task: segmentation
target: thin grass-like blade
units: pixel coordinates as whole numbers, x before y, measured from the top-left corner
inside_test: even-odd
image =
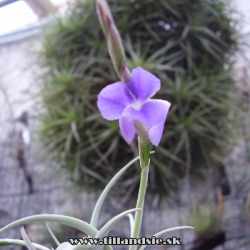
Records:
[[[50,228],[48,224],[49,223],[45,223],[47,229],[49,233],[55,242],[59,247],[60,243]]]
[[[200,27],[196,27],[195,30],[196,31],[200,32],[208,36],[218,42],[226,48],[228,48],[228,45],[218,36],[210,29],[204,26],[198,26]]]

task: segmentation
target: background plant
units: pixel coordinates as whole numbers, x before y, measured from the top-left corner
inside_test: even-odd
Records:
[[[223,228],[223,223],[220,217],[219,219],[216,211],[217,210],[213,208],[212,204],[207,202],[201,206],[202,205],[198,206],[197,204],[193,204],[193,205],[187,219],[186,220],[189,224],[190,225],[194,227],[196,235],[196,237],[201,239],[204,238],[210,237],[221,231]]]
[[[237,45],[236,33],[233,20],[223,1],[219,0],[206,1],[202,0],[190,1],[179,0],[161,1],[147,0],[122,1],[110,0],[109,4],[118,28],[124,41],[128,64],[131,69],[140,66],[150,71],[161,79],[162,87],[156,98],[167,99],[172,104],[161,143],[152,159],[152,165],[149,183],[149,190],[165,193],[171,185],[175,185],[178,179],[188,173],[201,173],[204,169],[213,164],[213,154],[220,154],[227,149],[229,139],[232,135],[232,111],[235,107],[232,98],[234,83],[232,75],[230,56],[236,51]],[[55,19],[47,29],[41,53],[41,61],[44,71],[42,78],[44,84],[42,95],[46,110],[42,117],[43,125],[41,136],[44,144],[63,168],[70,172],[77,183],[98,188],[102,186],[132,157],[138,154],[135,143],[129,148],[120,134],[117,122],[108,122],[102,119],[96,107],[97,95],[103,87],[117,80],[106,46],[105,39],[99,26],[95,10],[94,1],[79,0],[69,8],[67,15]],[[120,195],[125,189],[128,196],[138,184],[140,167],[129,170],[118,184],[116,190]]]

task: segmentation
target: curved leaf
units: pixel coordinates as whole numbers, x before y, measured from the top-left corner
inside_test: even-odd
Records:
[[[134,208],[136,209],[131,209],[119,214],[106,223],[100,230],[96,236],[96,238],[101,238],[106,237],[112,228],[123,218],[128,214],[141,210],[142,209]],[[101,250],[103,247],[103,245],[98,245],[91,248],[94,250]]]
[[[157,233],[152,236],[158,237],[165,233],[174,231],[182,229],[194,229],[194,227],[188,226],[182,226],[178,227],[175,227],[164,230]],[[141,246],[139,250],[142,250],[146,248],[147,246],[148,245],[144,245],[142,246]]]
[[[74,248],[74,246],[68,242],[64,242],[58,246],[56,250],[73,250]]]
[[[133,233],[135,221],[134,216],[133,218],[132,214],[128,214],[127,216],[129,217],[131,232],[131,237],[133,237]]]
[[[22,237],[25,242],[28,249],[29,250],[36,250],[34,246],[30,240],[23,226],[20,228],[20,232]]]
[[[76,218],[68,216],[60,215],[48,214],[45,214],[41,215],[36,215],[23,218],[13,222],[4,227],[0,229],[0,233],[4,232],[15,227],[24,225],[24,224],[36,222],[55,222],[67,225],[77,229],[91,236],[91,237],[95,237],[95,236],[98,232],[96,229],[87,223]]]
[[[5,238],[7,239],[0,239],[0,246],[16,245],[19,246],[26,246],[26,245],[25,241],[21,240],[13,239]],[[32,243],[36,249],[41,250],[50,250],[50,249],[41,245],[34,243]]]
[[[93,250],[93,246],[94,247],[96,246],[88,245],[79,245],[75,246],[72,250]],[[111,246],[109,245],[103,245],[102,248],[103,246],[104,250],[113,250]]]
[[[98,217],[99,219],[100,210],[105,199],[107,195],[110,190],[114,185],[116,182],[121,176],[132,164],[138,160],[139,160],[139,156],[135,158],[126,165],[112,178],[103,191],[98,200],[93,211],[91,220],[90,225],[96,228],[97,227]]]
[[[59,247],[60,243],[50,228],[48,224],[49,223],[45,223],[47,229],[49,233],[55,242]]]

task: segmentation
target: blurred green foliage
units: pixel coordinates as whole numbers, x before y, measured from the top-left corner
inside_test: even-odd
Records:
[[[151,161],[152,165],[149,182],[149,190],[164,193],[182,177],[189,173],[200,173],[213,164],[213,155],[222,153],[228,148],[234,122],[232,112],[236,109],[232,95],[235,90],[230,57],[237,49],[237,34],[234,28],[235,24],[223,0],[125,0],[121,1],[110,0],[109,3],[124,44],[130,70],[139,65],[161,78],[162,88],[155,97],[167,100],[172,103],[165,127],[165,131],[161,143]],[[42,116],[43,126],[41,136],[43,143],[63,168],[72,174],[74,181],[82,185],[98,188],[103,187],[114,174],[133,157],[138,155],[136,141],[129,146],[121,137],[117,121],[110,122],[103,119],[96,107],[97,95],[103,87],[118,80],[109,57],[105,40],[98,22],[93,0],[79,0],[70,7],[66,14],[55,19],[47,27],[40,58],[43,69],[43,87],[42,96],[46,111]],[[124,190],[128,193],[132,192],[138,184],[139,167],[127,171],[117,187],[118,192]]]
[[[197,237],[198,238],[200,239],[215,235],[217,233],[218,233],[223,230],[223,223],[221,219],[217,216],[216,210],[212,205],[212,204],[208,202],[204,204],[199,206],[198,207],[197,203],[193,203],[193,205],[190,211],[190,214],[186,217],[185,222],[189,224],[187,225],[193,226]]]

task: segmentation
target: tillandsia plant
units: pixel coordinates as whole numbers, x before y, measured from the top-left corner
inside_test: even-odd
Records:
[[[193,204],[190,213],[185,220],[188,223],[194,227],[195,232],[196,236],[191,249],[189,250],[200,250],[204,249],[208,250],[213,249],[217,246],[222,244],[226,241],[225,233],[223,229],[223,222],[222,218],[223,206],[223,196],[220,187],[217,192],[217,208],[215,209],[212,205],[212,203],[207,201],[201,205],[197,205],[197,199]]]
[[[164,125],[170,105],[169,101],[150,99],[160,88],[160,80],[155,76],[149,72],[139,67],[133,69],[131,73],[127,67],[124,51],[119,33],[116,27],[106,0],[97,0],[96,4],[98,16],[107,41],[110,55],[117,74],[121,81],[107,86],[102,90],[98,96],[98,100],[97,105],[103,117],[108,120],[114,120],[119,119],[119,125],[124,139],[129,143],[131,143],[136,133],[138,134],[139,157],[131,161],[116,174],[103,191],[95,206],[90,224],[73,217],[59,215],[47,214],[31,216],[18,220],[0,229],[0,233],[17,226],[21,226],[20,230],[23,240],[7,239],[0,239],[0,246],[9,245],[16,245],[27,246],[29,250],[50,250],[47,247],[31,242],[23,226],[25,223],[40,222],[45,222],[47,229],[57,245],[57,250],[72,250],[91,249],[95,250],[104,249],[112,249],[111,245],[104,240],[115,224],[127,215],[129,216],[131,233],[131,238],[135,239],[139,238],[143,214],[144,201],[146,193],[148,178],[150,159],[150,144],[158,146],[162,136]],[[141,177],[137,203],[135,209],[128,210],[116,216],[107,222],[101,229],[97,230],[97,225],[101,207],[109,191],[123,173],[138,159],[140,159],[140,165]],[[60,243],[50,228],[47,222],[56,222],[76,228],[89,236],[85,238],[85,245],[78,241],[73,244],[67,241]],[[155,234],[154,237],[158,237],[167,232],[182,229],[194,229],[188,225],[164,230]],[[129,250],[134,250],[138,248],[139,243],[134,243],[129,245]],[[89,238],[95,238],[99,241],[92,246]],[[147,245],[141,245],[140,250],[144,249]],[[135,212],[135,218],[131,215]]]
[[[229,55],[234,53],[237,43],[234,25],[234,19],[228,10],[229,6],[222,0],[142,0],[124,1],[110,0],[109,4],[123,43],[128,66],[131,70],[141,67],[161,79],[161,88],[155,95],[156,99],[168,100],[172,105],[168,115],[168,121],[156,153],[151,160],[151,173],[148,185],[148,193],[166,196],[186,174],[206,176],[206,169],[214,166],[213,154],[222,155],[234,139],[232,128],[237,119],[232,116],[235,105],[231,93],[235,91],[230,59]],[[42,69],[42,87],[41,98],[45,109],[39,117],[42,122],[41,139],[49,154],[61,169],[66,172],[74,183],[85,189],[101,190],[115,174],[128,160],[137,156],[136,140],[128,147],[120,132],[118,120],[108,121],[101,116],[96,104],[97,96],[106,85],[117,81],[117,76],[110,59],[105,40],[95,12],[94,0],[74,0],[69,7],[67,14],[58,17],[46,26],[40,58]],[[126,204],[134,199],[139,183],[139,163],[135,163],[138,167],[129,169],[117,183],[117,188],[111,192],[113,196],[121,197],[121,203]]]

